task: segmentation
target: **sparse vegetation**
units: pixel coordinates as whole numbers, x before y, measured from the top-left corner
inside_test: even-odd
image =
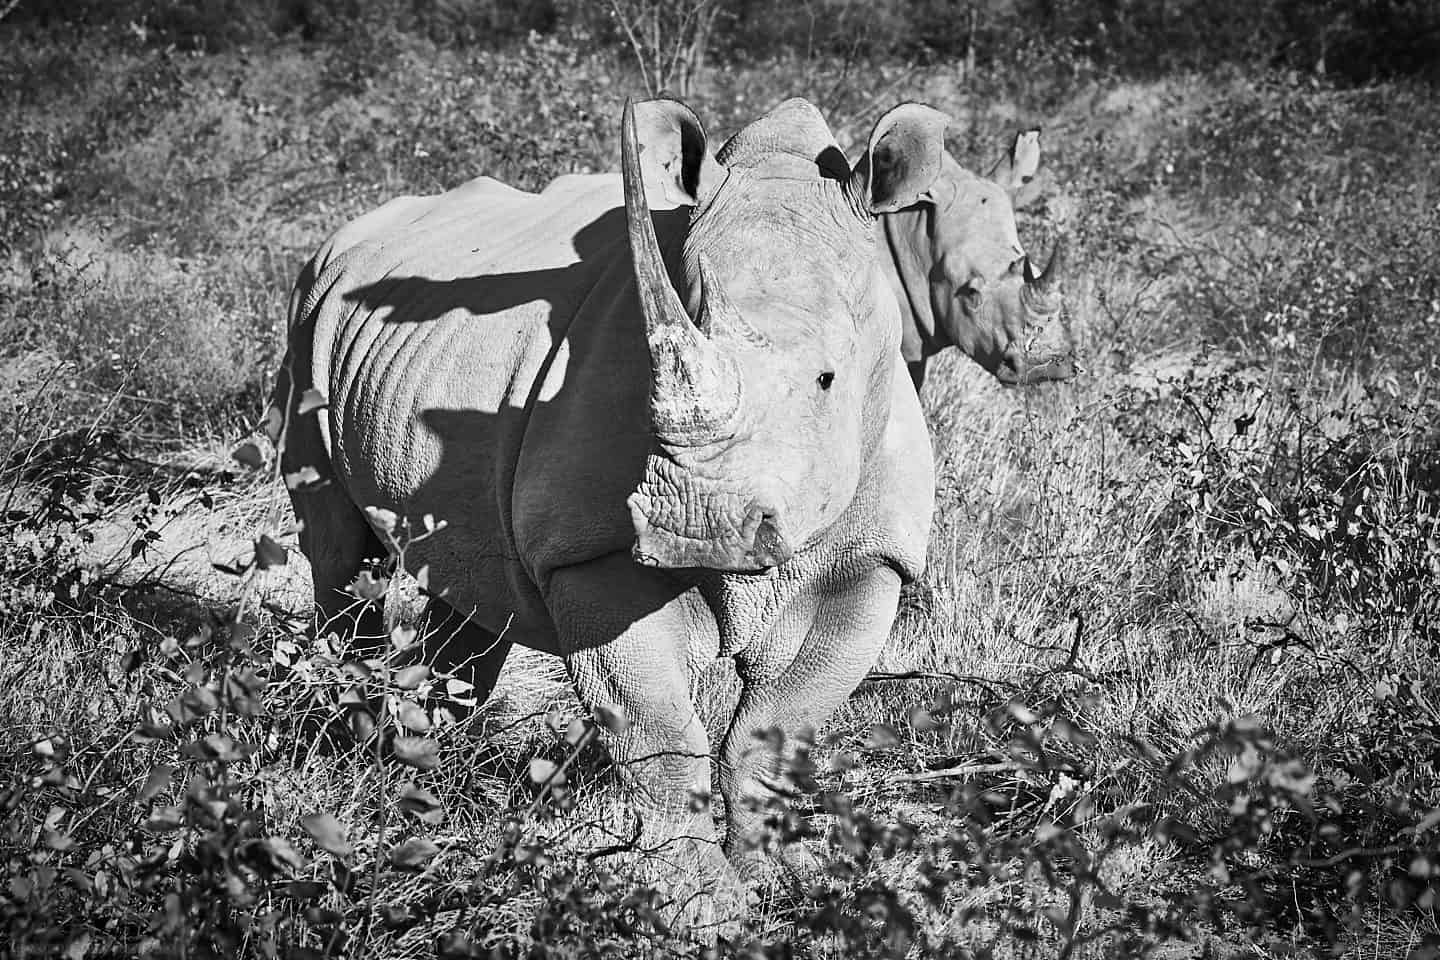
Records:
[[[1207,64],[1185,45],[1231,5],[1169,4],[1163,32],[1133,5],[1050,3],[1051,31],[1022,30],[1026,5],[995,3],[968,17],[947,43],[906,44],[943,6],[782,4],[761,57],[745,3],[722,4],[690,100],[721,136],[789,94],[815,99],[847,146],[893,101],[915,97],[952,112],[955,154],[979,167],[1018,126],[1043,125],[1048,187],[1020,224],[1028,246],[1045,247],[1063,209],[1077,242],[1072,314],[1091,369],[1072,386],[1004,393],[960,356],[941,357],[925,386],[940,492],[928,574],[908,591],[882,663],[814,742],[781,744],[799,804],[775,816],[770,844],[808,844],[825,871],[809,881],[765,879],[740,920],[705,934],[679,931],[663,851],[642,851],[602,743],[623,716],[583,717],[557,663],[514,655],[492,701],[458,721],[469,687],[414,662],[426,618],[405,602],[379,657],[357,665],[345,636],[310,636],[306,577],[279,476],[254,424],[283,343],[286,297],[296,268],[330,229],[390,195],[441,189],[483,173],[532,189],[563,172],[614,168],[619,104],[645,87],[615,26],[581,6],[417,3],[402,17],[357,4],[19,3],[0,25],[0,303],[0,924],[15,957],[1242,956],[1440,956],[1440,407],[1434,339],[1440,328],[1440,99],[1404,65],[1436,24],[1425,4],[1257,3],[1225,28],[1256,25],[1227,63]],[[1412,24],[1388,67],[1334,75],[1347,51],[1371,49]],[[357,601],[412,588],[380,571],[357,588]],[[695,681],[717,705],[733,692],[724,664]],[[864,22],[869,44],[842,43],[832,27]],[[1316,74],[1316,41],[1334,69]]]

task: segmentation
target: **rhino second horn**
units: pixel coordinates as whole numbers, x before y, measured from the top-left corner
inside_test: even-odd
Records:
[[[768,338],[752,326],[736,308],[718,279],[712,263],[706,255],[701,254],[698,259],[701,301],[697,319],[698,326],[703,333],[714,340],[727,341],[749,347],[762,348],[769,345]]]
[[[652,425],[659,436],[680,442],[696,443],[717,438],[739,411],[741,381],[733,359],[695,328],[668,277],[651,219],[640,167],[633,101],[627,101],[622,122],[622,168],[628,236],[651,362],[652,374],[650,401]]]

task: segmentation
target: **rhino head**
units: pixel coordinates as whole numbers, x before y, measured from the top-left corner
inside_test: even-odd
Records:
[[[915,202],[940,172],[945,116],[919,104],[903,104],[879,120],[864,157],[851,169],[817,109],[802,100],[788,101],[737,135],[740,145],[722,166],[711,153],[699,121],[687,107],[671,99],[627,105],[622,132],[622,162],[628,233],[651,367],[649,410],[653,439],[642,480],[627,501],[636,535],[633,555],[642,564],[668,568],[700,567],[731,572],[759,572],[775,568],[820,539],[850,504],[889,419],[899,331],[895,297],[880,267],[874,236],[875,217]],[[655,238],[646,198],[646,182],[693,208],[674,285]]]
[[[1062,296],[1068,244],[1063,236],[1057,241],[1043,270],[1035,267],[1019,242],[1014,213],[1016,197],[1028,188],[1039,163],[1039,130],[1021,132],[986,176],[966,170],[946,152],[941,173],[915,207],[885,220],[884,228],[896,270],[914,316],[915,329],[906,331],[923,343],[906,343],[907,360],[914,360],[954,344],[1006,385],[1070,379],[1076,375],[1075,351],[1064,318]]]

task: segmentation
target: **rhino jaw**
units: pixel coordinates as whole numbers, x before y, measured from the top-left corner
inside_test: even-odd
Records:
[[[632,552],[633,559],[641,565],[663,569],[702,568],[725,572],[754,573],[769,571],[788,561],[794,553],[775,511],[755,501],[750,502],[738,519],[721,513],[705,517],[685,530],[676,530],[657,521],[663,512],[657,501],[643,486],[626,499],[636,536]]]
[[[1071,353],[1043,359],[1006,356],[995,374],[996,379],[1005,386],[1024,386],[1056,381],[1065,382],[1072,380],[1081,372],[1079,364]]]

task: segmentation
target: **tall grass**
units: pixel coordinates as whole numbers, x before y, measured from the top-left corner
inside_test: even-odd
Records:
[[[1029,73],[1000,66],[959,81],[951,63],[868,66],[814,55],[717,70],[694,100],[719,135],[792,92],[816,97],[849,143],[894,99],[927,98],[962,119],[951,147],[981,167],[1016,126],[1043,123],[1050,188],[1021,218],[1027,245],[1045,247],[1063,208],[1080,243],[1071,313],[1091,369],[1073,385],[1005,393],[960,356],[942,359],[923,396],[937,455],[938,502],[928,574],[908,591],[882,663],[813,743],[784,744],[802,815],[777,812],[771,844],[807,843],[827,867],[812,883],[766,882],[718,943],[698,943],[667,925],[681,908],[627,842],[632,822],[603,750],[603,718],[585,718],[554,661],[516,655],[491,702],[460,724],[442,711],[465,687],[404,669],[409,627],[396,632],[391,661],[365,673],[347,665],[345,641],[309,638],[306,573],[262,445],[228,456],[249,434],[279,348],[290,275],[329,229],[388,195],[442,189],[482,172],[531,188],[564,171],[612,167],[616,106],[632,82],[621,61],[547,36],[481,54],[379,33],[324,47],[285,45],[194,57],[121,37],[32,41],[0,126],[0,188],[5,191],[0,440],[5,456],[0,546],[1,922],[17,956],[427,956],[836,955],[1075,956],[1271,955],[1435,956],[1435,929],[1440,541],[1433,333],[1440,301],[1433,261],[1438,114],[1430,91],[1400,82],[1348,90],[1294,76],[1218,69],[1139,82],[1059,59]],[[695,682],[719,716],[735,688],[723,664]]]

